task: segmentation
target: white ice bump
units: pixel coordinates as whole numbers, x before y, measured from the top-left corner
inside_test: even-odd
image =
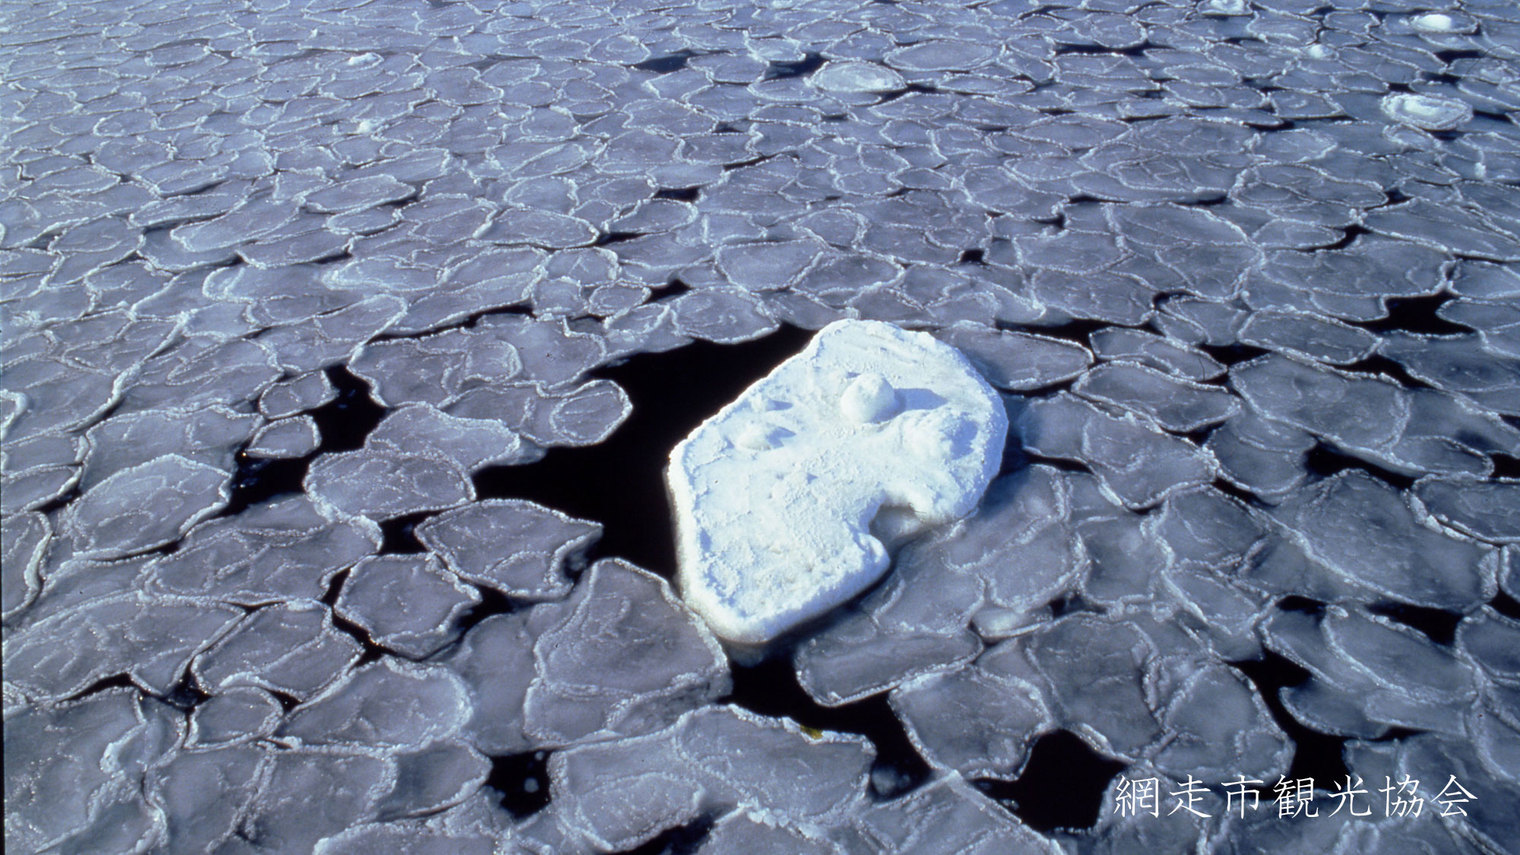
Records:
[[[1388,117],[1405,124],[1431,131],[1448,131],[1468,122],[1474,117],[1471,105],[1456,99],[1430,95],[1406,93],[1394,93],[1384,97],[1381,102],[1381,108]]]
[[[848,600],[877,580],[889,565],[888,549],[929,527],[959,518],[973,510],[999,466],[1008,423],[1000,398],[959,351],[923,333],[908,332],[885,322],[844,320],[825,327],[803,352],[783,363],[675,447],[666,474],[676,518],[682,596],[721,639],[740,644],[762,644]]]
[[[1416,32],[1438,34],[1472,33],[1476,28],[1475,23],[1465,15],[1460,16],[1445,12],[1426,12],[1412,16],[1408,22]]]
[[[808,79],[813,86],[825,91],[850,93],[894,91],[903,88],[906,84],[903,78],[893,69],[875,63],[836,61],[826,63]]]

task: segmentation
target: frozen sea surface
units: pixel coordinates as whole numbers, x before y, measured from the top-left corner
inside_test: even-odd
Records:
[[[456,0],[46,0],[0,13],[0,531],[3,591],[6,843],[13,852],[821,853],[1518,852],[1520,825],[1520,14],[1513,0],[789,0],[785,2]],[[957,346],[1000,394],[1012,427],[1002,467],[975,513],[904,545],[880,585],[773,645],[769,659],[732,658],[674,591],[673,534],[659,471],[674,442],[836,319],[886,320]],[[1151,781],[1159,809],[1134,800]]]

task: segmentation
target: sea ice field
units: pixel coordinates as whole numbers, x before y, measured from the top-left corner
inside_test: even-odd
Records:
[[[1520,853],[1520,4],[1510,0],[15,0],[0,5],[0,523],[3,535],[4,837],[11,853],[415,853],[419,855]],[[676,445],[839,320],[880,321],[955,349],[990,387],[1007,434],[979,505],[895,542],[881,580],[740,655],[684,600],[665,466]],[[865,424],[893,418],[893,399],[866,381],[840,400]],[[733,525],[780,511],[757,501]]]

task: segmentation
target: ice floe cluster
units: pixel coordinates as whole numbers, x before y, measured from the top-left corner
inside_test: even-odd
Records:
[[[0,523],[3,575],[6,844],[16,852],[750,852],[1515,851],[1520,796],[1520,22],[1514,0],[785,0],[385,0],[43,0],[0,18]],[[1009,446],[979,508],[902,546],[880,583],[759,665],[736,664],[669,582],[675,566],[637,566],[607,544],[614,526],[500,487],[504,474],[605,447],[639,406],[615,372],[698,348],[743,347],[847,318],[884,321],[953,345],[1001,395]],[[1431,798],[1450,776],[1472,795],[1463,810],[1388,816],[1376,788],[1408,776]],[[1124,814],[1120,788],[1153,777],[1167,794],[1193,779],[1212,789],[1198,811]],[[1279,816],[1273,783],[1313,776],[1319,815]],[[1330,789],[1346,775],[1367,783],[1372,813],[1331,812]],[[1259,811],[1232,812],[1220,788],[1237,776],[1263,781]],[[864,386],[850,405],[869,417],[882,397]],[[611,489],[589,471],[581,491]]]

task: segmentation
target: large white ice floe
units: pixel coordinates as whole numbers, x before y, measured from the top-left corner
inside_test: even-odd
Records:
[[[840,605],[879,579],[889,564],[888,549],[931,526],[949,522],[971,512],[999,467],[1008,421],[999,397],[959,351],[928,336],[881,322],[845,320],[826,326],[803,352],[785,362],[693,432],[672,451],[666,477],[676,516],[680,585],[684,599],[722,639],[743,645],[761,644]]]

